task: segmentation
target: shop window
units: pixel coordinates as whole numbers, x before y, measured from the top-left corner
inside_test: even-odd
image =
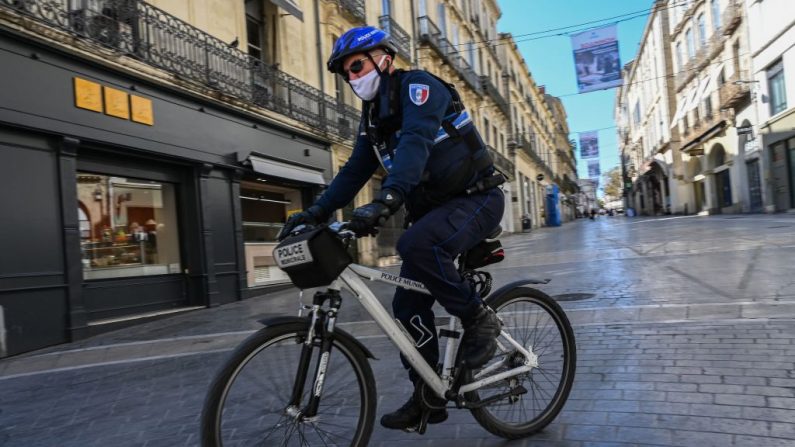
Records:
[[[175,189],[172,184],[87,173],[78,173],[78,212],[83,270],[83,276],[85,280],[122,277],[173,274],[181,271]]]
[[[768,86],[770,101],[770,112],[772,116],[783,111],[787,108],[786,94],[783,61],[779,61],[767,69]]]
[[[302,210],[301,190],[270,183],[262,178],[241,181],[240,198],[245,256],[248,275],[248,286],[252,287],[275,283],[285,282],[289,280],[286,275],[276,266],[272,254],[273,249],[277,242],[277,237],[289,215]]]
[[[242,187],[240,195],[243,224],[244,242],[276,242],[277,236],[284,224],[291,201],[285,197],[283,192],[261,190]]]

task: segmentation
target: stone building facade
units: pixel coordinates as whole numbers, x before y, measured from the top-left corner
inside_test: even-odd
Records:
[[[426,69],[455,83],[502,171],[509,177],[505,225],[507,231],[521,231],[523,214],[531,215],[532,226],[543,225],[545,188],[575,177],[569,144],[555,132],[567,132],[563,107],[535,84],[510,35],[498,34],[495,25],[501,13],[495,0],[246,0],[89,0],[72,2],[49,0],[0,0],[0,78],[7,87],[0,95],[0,204],[16,211],[5,222],[10,239],[0,260],[0,301],[10,354],[74,339],[144,319],[205,306],[220,305],[263,293],[263,288],[286,281],[271,257],[276,235],[289,214],[309,206],[349,156],[360,113],[358,102],[343,81],[323,67],[336,38],[349,28],[369,24],[387,29],[399,44],[398,67]],[[394,245],[403,225],[399,215],[375,238],[362,239],[353,250],[362,264],[394,262]],[[344,219],[355,206],[369,202],[378,192],[379,179],[373,179],[338,217]]]

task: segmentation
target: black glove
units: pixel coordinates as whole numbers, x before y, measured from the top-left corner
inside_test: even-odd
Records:
[[[370,235],[375,236],[378,232],[376,228],[384,224],[388,218],[402,206],[403,200],[400,195],[389,189],[386,189],[381,192],[381,196],[369,204],[356,208],[353,212],[353,216],[349,223],[347,228],[354,232],[358,236],[363,236]]]
[[[328,216],[321,207],[314,205],[299,213],[294,214],[290,216],[277,237],[279,242],[291,234],[294,229],[300,225],[316,225],[324,222],[328,220]]]

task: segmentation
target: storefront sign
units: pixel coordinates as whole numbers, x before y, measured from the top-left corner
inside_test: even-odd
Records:
[[[757,137],[753,139],[749,140],[744,144],[744,150],[746,154],[749,154],[755,152],[759,149],[759,145]]]
[[[127,93],[123,91],[104,86],[103,89],[106,108],[105,114],[123,119],[128,120],[130,116],[129,111],[129,102]]]
[[[288,245],[281,247],[277,247],[274,251],[274,259],[279,267],[283,269],[287,267],[313,262],[313,258],[308,246],[308,241],[302,241],[297,243]]]
[[[153,103],[150,99],[134,95],[130,95],[124,91],[106,86],[80,78],[74,77],[75,107],[106,114],[107,115],[151,126],[154,124]]]
[[[153,109],[152,100],[138,96],[131,95],[130,100],[132,116],[132,121],[152,126],[154,124],[153,113]]]
[[[101,90],[101,85],[84,79],[75,77],[74,80],[75,104],[76,107],[101,113],[103,112],[103,106]]]
[[[753,132],[753,127],[751,126],[746,126],[742,127],[737,127],[737,134],[739,135],[752,134]]]

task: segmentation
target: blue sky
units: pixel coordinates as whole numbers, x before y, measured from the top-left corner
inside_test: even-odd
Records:
[[[651,8],[653,0],[498,0],[503,15],[497,26],[499,32],[508,32],[513,34],[520,50],[537,84],[546,86],[546,91],[550,94],[561,97],[567,112],[569,128],[572,132],[570,138],[577,139],[577,132],[608,128],[599,131],[600,161],[602,173],[619,164],[617,137],[613,115],[615,89],[586,93],[577,95],[577,88],[570,36],[566,35],[530,40],[535,36],[519,37],[518,35],[531,33],[594,21]],[[617,23],[620,55],[622,65],[635,57],[648,15]],[[587,178],[586,162],[580,159],[578,150],[577,157],[578,174],[580,178]],[[565,33],[577,31],[594,25],[584,25]]]

